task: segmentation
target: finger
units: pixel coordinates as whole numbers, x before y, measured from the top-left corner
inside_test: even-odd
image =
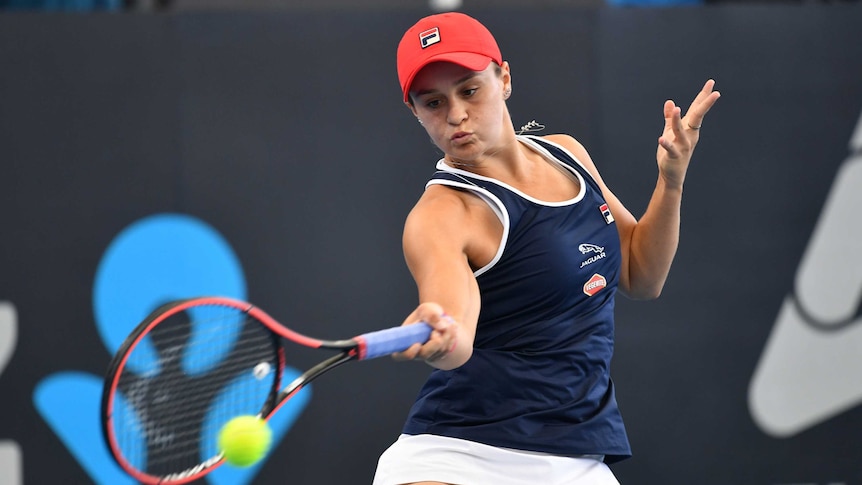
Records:
[[[423,351],[421,357],[428,362],[434,362],[445,358],[454,351],[457,345],[457,340],[456,340],[450,336],[449,338],[442,338],[439,342],[435,342],[433,349],[428,348],[432,346],[427,345],[423,348],[428,349]]]
[[[685,118],[688,124],[694,129],[699,129],[706,115],[721,95],[718,91],[713,91],[703,100],[696,106],[690,109]]]
[[[449,354],[448,348],[442,348],[423,357],[426,362],[431,363],[445,359]]]
[[[418,307],[412,316],[415,320],[409,323],[414,323],[417,321],[422,321],[427,323],[434,328],[438,326],[444,326],[440,323],[445,314],[442,307],[438,304],[428,302],[430,303],[423,303]]]
[[[666,150],[671,158],[677,158],[681,156],[681,154],[672,141],[662,135],[658,140],[659,145]]]
[[[395,360],[400,361],[414,360],[419,354],[423,344],[416,343],[404,351],[402,352],[392,354],[392,358]]]
[[[713,90],[715,84],[715,80],[710,79],[706,83],[701,91],[692,103],[687,112],[685,118],[686,123],[692,129],[696,130],[700,128],[706,115],[715,103],[721,96],[720,92]]]
[[[673,114],[676,107],[672,100],[666,100],[664,104],[663,110],[663,114],[665,119],[665,124],[664,131],[666,132],[672,130],[673,126]]]
[[[673,156],[677,156],[679,151],[676,147],[676,143],[687,139],[683,132],[685,127],[683,124],[681,116],[681,108],[675,105],[671,99],[665,102],[665,129],[660,139],[660,145],[667,150]],[[669,137],[670,133],[673,133],[673,137]]]
[[[418,353],[417,357],[427,361],[431,361],[447,353],[449,348],[451,345],[451,332],[441,331],[435,330],[427,342],[422,345]]]
[[[454,318],[444,313],[437,317],[434,322],[429,324],[436,330],[443,332],[447,331],[451,327],[456,324]]]
[[[675,157],[679,156],[679,152],[676,148],[670,133],[673,133],[673,137],[678,138],[681,136],[681,128],[679,115],[680,110],[672,100],[666,100],[663,108],[665,120],[665,125],[663,133],[658,140],[659,145],[666,150],[671,157]]]
[[[681,112],[681,108],[675,107],[672,113],[671,120],[671,126],[675,136],[675,140],[681,140],[684,135],[683,134],[684,127],[682,121]]]
[[[665,101],[663,109],[664,117],[667,119],[672,117],[675,109],[677,108],[673,100],[669,99]]]
[[[715,83],[715,81],[711,79],[708,79],[702,88],[698,93],[692,103],[692,106],[694,106],[701,102],[708,97],[713,90]]]

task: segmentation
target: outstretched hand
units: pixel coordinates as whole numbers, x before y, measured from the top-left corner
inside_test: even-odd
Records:
[[[420,321],[424,322],[434,328],[428,341],[423,344],[415,344],[403,352],[393,354],[394,360],[423,360],[432,365],[436,362],[443,360],[453,352],[457,343],[457,325],[452,318],[447,316],[439,305],[432,303],[423,303],[405,320],[404,325],[413,324]]]
[[[720,97],[720,92],[712,90],[716,82],[710,78],[704,85],[683,116],[680,108],[671,100],[667,100],[664,105],[665,126],[662,135],[658,138],[657,160],[660,177],[673,187],[681,187],[695,147],[698,142],[703,121],[706,114]]]

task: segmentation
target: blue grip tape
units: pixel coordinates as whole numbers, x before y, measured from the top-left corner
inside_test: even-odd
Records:
[[[364,360],[375,358],[406,350],[415,343],[424,343],[428,341],[433,330],[431,326],[423,322],[381,330],[364,334],[359,337],[365,340],[366,348]]]

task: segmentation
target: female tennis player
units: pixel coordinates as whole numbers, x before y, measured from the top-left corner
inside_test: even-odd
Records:
[[[423,359],[434,368],[408,415],[402,434],[380,457],[374,485],[618,484],[607,464],[629,457],[631,452],[609,371],[614,341],[614,299],[617,288],[633,299],[655,299],[661,292],[677,248],[683,183],[706,114],[720,96],[709,80],[684,114],[672,100],[664,103],[665,126],[657,147],[658,181],[645,214],[638,221],[605,184],[585,148],[570,135],[524,136],[515,131],[505,102],[512,93],[512,74],[491,33],[475,19],[458,12],[424,17],[404,34],[397,51],[397,67],[405,103],[445,156],[404,224],[403,244],[406,260],[418,287],[420,304],[403,323],[427,322],[435,328],[429,341],[397,355],[401,359]]]

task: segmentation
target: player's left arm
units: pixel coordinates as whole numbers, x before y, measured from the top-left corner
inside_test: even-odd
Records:
[[[701,125],[706,114],[720,96],[719,92],[713,90],[714,80],[708,80],[683,116],[680,109],[671,99],[664,103],[665,126],[662,135],[658,138],[657,161],[659,174],[655,189],[644,214],[638,221],[605,184],[584,147],[571,137],[555,135],[548,138],[567,147],[586,167],[598,183],[616,221],[621,243],[622,259],[619,289],[633,299],[651,299],[659,296],[666,280],[679,243],[680,211],[684,180],[695,147],[699,139]]]

